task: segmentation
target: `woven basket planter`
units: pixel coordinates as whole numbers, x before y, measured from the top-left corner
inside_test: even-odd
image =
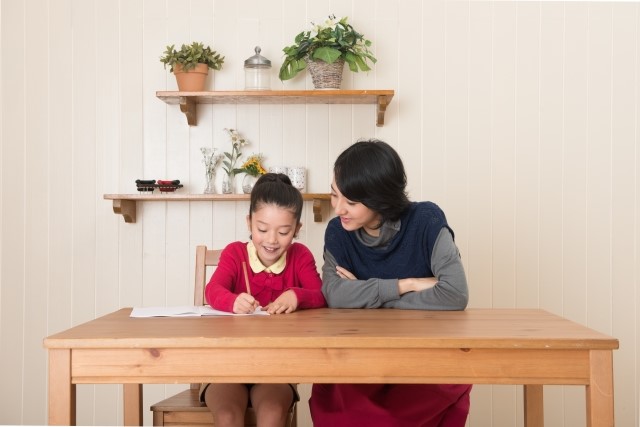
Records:
[[[320,60],[314,60],[308,59],[307,64],[315,89],[340,89],[345,61],[341,58],[330,64]]]

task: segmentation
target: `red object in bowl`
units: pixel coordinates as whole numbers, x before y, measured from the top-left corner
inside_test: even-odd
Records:
[[[176,189],[184,187],[182,186],[184,185],[180,184],[180,180],[157,180],[157,186],[161,192],[174,192]]]

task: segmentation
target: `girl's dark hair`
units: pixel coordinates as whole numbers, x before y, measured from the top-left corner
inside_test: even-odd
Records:
[[[249,217],[263,205],[273,204],[279,207],[290,209],[294,213],[297,223],[300,223],[303,206],[303,199],[300,191],[293,186],[288,176],[281,173],[266,173],[259,178],[251,191],[250,200],[250,208]]]
[[[334,165],[334,179],[339,191],[349,200],[361,203],[368,208],[381,215],[381,223],[398,220],[410,203],[406,191],[407,178],[402,161],[398,154],[391,146],[384,142],[376,139],[358,141],[349,147],[339,155]]]

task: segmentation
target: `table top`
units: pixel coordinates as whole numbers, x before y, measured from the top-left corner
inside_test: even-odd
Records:
[[[617,339],[545,311],[537,309],[468,309],[464,311],[435,311],[380,309],[323,309],[303,310],[289,314],[266,316],[160,317],[148,318],[130,318],[131,308],[125,308],[45,338],[43,345],[47,348],[228,348],[471,348],[505,349],[617,349],[619,344]]]

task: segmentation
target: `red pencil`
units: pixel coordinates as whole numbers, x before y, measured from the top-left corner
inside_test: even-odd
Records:
[[[244,274],[245,281],[247,292],[250,296],[251,294],[250,284],[249,282],[246,264],[247,263],[243,261],[242,263]]]

